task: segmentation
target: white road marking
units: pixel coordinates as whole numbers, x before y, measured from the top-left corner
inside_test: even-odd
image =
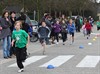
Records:
[[[33,56],[27,59],[26,60],[23,64],[25,65],[23,66],[25,66],[29,65],[33,63],[46,57],[48,56]],[[9,66],[7,67],[17,67],[17,64],[15,63]]]
[[[75,55],[63,55],[59,56],[55,58],[44,64],[38,67],[47,67],[49,65],[53,65],[54,67],[58,67],[63,64],[74,56]]]
[[[100,59],[100,56],[87,56],[75,67],[97,67],[95,66],[99,63]]]
[[[90,33],[93,35],[100,35],[100,33]]]

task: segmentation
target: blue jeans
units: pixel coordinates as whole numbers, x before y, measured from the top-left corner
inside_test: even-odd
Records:
[[[3,56],[5,57],[9,57],[10,56],[10,52],[11,42],[11,38],[12,37],[8,36],[4,38],[3,39]]]

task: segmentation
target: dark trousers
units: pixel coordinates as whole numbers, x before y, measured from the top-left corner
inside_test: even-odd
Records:
[[[87,35],[90,35],[91,34],[91,30],[87,30]]]
[[[81,29],[80,25],[76,25],[76,32],[80,32],[80,27]]]
[[[46,39],[45,37],[46,43],[47,44],[51,43],[50,42],[48,36]]]
[[[60,33],[62,34],[62,39],[64,43],[67,39],[67,33],[65,32]]]
[[[55,38],[57,41],[58,43],[59,41],[59,33],[55,33]]]
[[[17,64],[20,69],[24,68],[23,63],[21,62],[25,61],[26,57],[26,47],[20,48],[16,47],[16,56]]]

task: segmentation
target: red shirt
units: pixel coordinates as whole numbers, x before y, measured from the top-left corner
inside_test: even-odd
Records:
[[[85,26],[86,30],[91,30],[92,27],[90,23],[88,21]]]

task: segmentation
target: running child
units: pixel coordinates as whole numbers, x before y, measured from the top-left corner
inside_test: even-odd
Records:
[[[73,44],[74,40],[75,27],[75,23],[74,25],[72,18],[71,20],[70,18],[69,23],[67,27],[67,30],[70,35],[71,43],[69,44]]]
[[[46,41],[46,39],[50,37],[50,33],[51,33],[50,29],[47,27],[45,22],[43,21],[42,20],[42,24],[38,29],[38,37],[39,35],[40,42],[43,47],[43,56],[45,53]]]
[[[14,41],[15,43],[16,54],[17,66],[21,69],[19,70],[17,71],[19,72],[23,72],[24,70],[24,66],[22,62],[26,60],[26,49],[29,42],[29,37],[27,33],[23,30],[21,29],[22,25],[22,22],[20,21],[16,21],[15,24],[15,29],[17,29],[13,31],[12,36],[12,47],[14,45]]]
[[[90,23],[89,24],[89,20],[88,19],[85,25],[87,35],[87,39],[89,39],[91,33],[92,27]]]

